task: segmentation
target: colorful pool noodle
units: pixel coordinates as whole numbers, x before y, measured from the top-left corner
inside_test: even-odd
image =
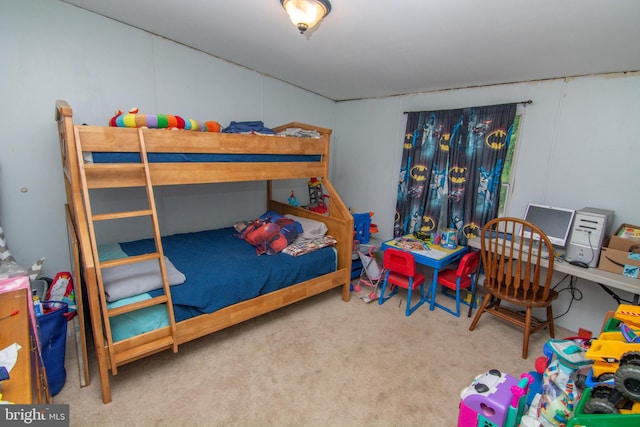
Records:
[[[220,132],[221,127],[219,123],[215,121],[209,121],[202,123],[192,119],[184,119],[180,116],[159,114],[145,114],[137,113],[137,109],[132,109],[129,113],[124,114],[119,109],[116,113],[109,121],[109,126],[116,127],[124,127],[133,128],[144,127],[156,129],[180,129],[205,132]]]

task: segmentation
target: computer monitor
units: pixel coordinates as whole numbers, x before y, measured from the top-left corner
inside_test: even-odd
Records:
[[[572,222],[575,214],[575,210],[571,209],[549,206],[533,203],[529,203],[523,219],[535,225],[545,233],[553,245],[559,247],[564,247],[571,230]],[[524,237],[530,238],[530,233],[524,233]]]

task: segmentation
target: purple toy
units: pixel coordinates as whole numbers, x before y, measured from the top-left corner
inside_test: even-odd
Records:
[[[479,424],[479,420],[487,420],[497,426],[504,426],[507,420],[508,412],[514,398],[511,387],[518,386],[518,380],[511,376],[496,369],[492,369],[485,373],[475,377],[471,384],[462,391],[458,421],[458,427],[477,427]]]

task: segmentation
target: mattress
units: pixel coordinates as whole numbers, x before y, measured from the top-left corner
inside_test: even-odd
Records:
[[[299,256],[292,256],[282,253],[271,255],[257,255],[255,247],[237,237],[235,229],[231,227],[221,229],[171,235],[162,238],[164,254],[186,278],[183,284],[170,286],[176,322],[205,313],[210,313],[233,304],[251,299],[337,270],[337,253],[333,247],[327,247]],[[117,341],[166,325],[166,311],[163,306],[155,306],[113,318],[111,323],[113,338]],[[119,244],[115,251],[128,256],[138,255],[155,251],[153,239],[143,239]],[[108,304],[110,308],[162,294],[161,289]],[[101,250],[101,258],[114,258],[120,255]]]
[[[316,155],[267,154],[220,154],[198,153],[148,153],[148,162],[153,163],[194,162],[319,162],[322,156]],[[91,155],[93,163],[136,163],[141,161],[138,153],[97,152],[92,152]]]

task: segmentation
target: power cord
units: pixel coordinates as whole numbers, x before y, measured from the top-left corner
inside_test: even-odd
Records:
[[[558,319],[564,316],[569,312],[574,301],[581,301],[583,298],[583,294],[581,290],[576,287],[577,278],[568,274],[566,274],[553,288],[555,291],[557,287],[568,278],[571,277],[567,286],[561,289],[557,290],[558,294],[565,291],[570,293],[571,298],[569,304],[566,310],[561,314],[557,316],[554,316],[554,320]]]
[[[565,287],[556,291],[559,295],[562,292],[569,292],[571,296],[571,299],[567,308],[563,313],[557,316],[554,316],[554,320],[558,319],[564,316],[569,312],[574,301],[579,301],[583,299],[583,292],[576,287],[577,278],[568,274],[564,274],[566,275],[551,288],[554,290],[564,282],[567,278],[571,278],[568,285]],[[524,311],[520,311],[521,315],[525,313]],[[540,321],[539,319],[536,320]]]

